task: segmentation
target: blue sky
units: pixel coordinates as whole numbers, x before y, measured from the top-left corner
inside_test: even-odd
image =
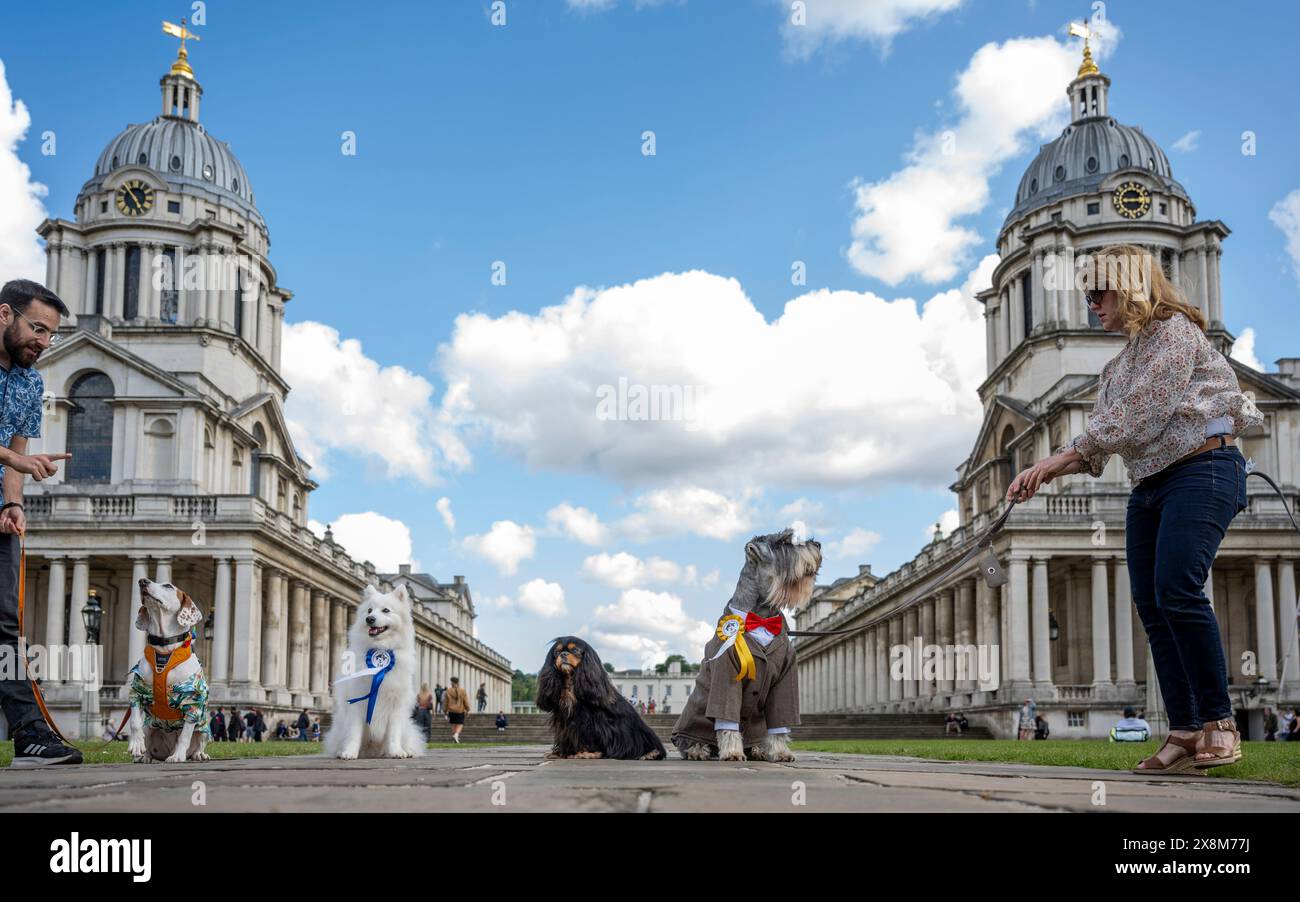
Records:
[[[929,525],[955,506],[946,487],[975,435],[985,345],[971,302],[1026,163],[1064,125],[1066,84],[1079,54],[1065,27],[1093,11],[1087,4],[942,0],[808,3],[808,25],[788,26],[788,2],[505,2],[506,24],[494,25],[490,1],[377,5],[210,2],[190,58],[204,91],[201,120],[241,158],[268,226],[281,285],[293,291],[284,371],[295,388],[287,408],[320,481],[309,512],[321,524],[354,515],[336,530],[361,556],[408,555],[443,581],[464,573],[479,604],[478,635],[530,672],[547,638],[581,630],[620,666],[696,647],[732,589],[747,536],[805,520],[828,548],[821,582],[854,573],[861,562],[884,574],[919,551]],[[1300,353],[1293,308],[1300,290],[1300,127],[1289,92],[1297,12],[1291,3],[1261,4],[1234,20],[1220,4],[1110,2],[1097,53],[1111,84],[1111,114],[1157,139],[1203,219],[1219,218],[1232,229],[1222,258],[1226,323],[1260,362]],[[31,115],[24,141],[8,134],[49,215],[66,217],[101,148],[124,126],[157,114],[159,80],[176,51],[157,23],[186,14],[186,5],[140,2],[126,6],[63,4],[0,11],[0,53],[7,90]],[[704,428],[691,433],[678,423],[593,423],[593,384],[688,382],[713,397]],[[972,156],[955,175],[926,163],[935,136],[951,128]],[[0,259],[15,267],[39,243],[0,223]],[[864,198],[895,203],[883,235],[863,213]],[[961,248],[936,255],[927,231],[935,221]],[[964,200],[923,188],[927,183],[979,189]],[[41,155],[39,135],[56,132],[58,154]],[[340,153],[342,132],[356,133],[356,155]],[[1256,134],[1256,154],[1241,153],[1245,130]],[[806,268],[807,285],[791,285],[795,262]],[[654,131],[655,155],[643,154],[645,131]],[[506,284],[492,284],[495,263],[505,264]],[[991,78],[983,94],[963,73]],[[435,507],[446,497],[454,531]]]

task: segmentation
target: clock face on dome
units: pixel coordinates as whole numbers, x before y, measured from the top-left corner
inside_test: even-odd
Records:
[[[127,181],[118,188],[116,195],[116,205],[119,211],[126,215],[133,216],[139,216],[151,209],[154,199],[153,189],[146,183],[138,179]]]
[[[1113,193],[1113,203],[1116,210],[1121,216],[1130,219],[1136,219],[1145,215],[1150,209],[1151,198],[1148,189],[1143,185],[1133,180],[1119,185]]]

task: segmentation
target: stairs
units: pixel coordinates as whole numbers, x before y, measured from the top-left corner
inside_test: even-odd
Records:
[[[793,738],[797,741],[841,739],[991,739],[993,734],[985,727],[972,726],[961,736],[944,733],[944,714],[907,713],[902,714],[802,714],[802,725],[793,729]],[[463,742],[551,743],[552,737],[549,726],[549,714],[521,714],[509,716],[509,727],[503,734],[496,731],[494,713],[466,714],[466,722],[460,738]],[[668,746],[676,714],[643,715],[645,720]],[[434,715],[432,741],[441,742],[450,741],[451,727],[441,717]]]

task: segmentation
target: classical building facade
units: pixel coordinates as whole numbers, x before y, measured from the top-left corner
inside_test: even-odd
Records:
[[[671,661],[665,673],[642,669],[616,670],[609,675],[620,693],[635,706],[642,701],[648,705],[653,698],[656,706],[656,713],[680,713],[692,691],[696,680],[696,672],[683,673],[680,661]]]
[[[820,637],[799,642],[804,711],[964,710],[1000,735],[1014,735],[1016,708],[1031,696],[1058,736],[1105,736],[1126,704],[1138,706],[1159,725],[1164,717],[1141,623],[1131,602],[1125,555],[1125,511],[1130,488],[1121,458],[1113,455],[1100,479],[1079,475],[1059,478],[1013,512],[994,545],[1009,574],[1008,584],[991,590],[970,565],[930,596],[909,604],[910,589],[954,563],[1000,512],[1013,475],[1083,431],[1103,367],[1127,339],[1101,330],[1072,278],[1077,258],[1117,242],[1147,246],[1208,321],[1211,340],[1226,355],[1235,341],[1224,325],[1219,258],[1229,228],[1217,220],[1199,220],[1188,192],[1175,180],[1166,155],[1140,128],[1119,124],[1108,111],[1109,78],[1098,70],[1085,46],[1084,61],[1068,90],[1073,120],[1029,165],[998,238],[999,261],[990,288],[977,296],[985,306],[988,376],[980,388],[985,414],[973,448],[953,483],[960,526],[882,580],[866,571],[817,590],[799,628],[837,629],[870,624],[869,630],[846,638]],[[1252,738],[1259,738],[1262,707],[1300,701],[1300,650],[1297,646],[1296,567],[1300,544],[1276,495],[1261,480],[1249,479],[1249,507],[1233,521],[1205,587],[1222,630],[1234,706]],[[1243,454],[1278,481],[1294,509],[1300,480],[1300,357],[1277,360],[1278,372],[1265,374],[1229,357],[1243,391],[1251,393],[1266,422],[1238,439]],[[888,666],[890,649],[917,641],[924,645],[997,647],[998,687],[982,687],[949,671],[931,679],[893,680]]]
[[[145,123],[130,125],[108,143],[74,202],[75,220],[48,219],[37,229],[46,242],[48,284],[74,313],[38,365],[46,386],[44,435],[30,444],[33,451],[72,451],[73,456],[59,476],[27,487],[27,638],[35,643],[79,643],[86,639],[82,611],[93,598],[103,608],[104,712],[120,717],[125,674],[142,653],[145,635],[133,627],[142,576],[179,585],[210,615],[196,648],[211,685],[211,704],[262,708],[267,719],[300,708],[328,712],[330,676],[339,673],[345,633],[365,585],[409,584],[414,592],[422,679],[432,685],[453,675],[486,683],[493,703],[509,702],[510,663],[473,637],[473,604],[463,577],[441,585],[426,574],[379,574],[369,562],[355,561],[327,530],[322,538],[308,528],[308,497],[316,486],[285,425],[283,407],[289,388],[280,371],[282,322],[293,293],[282,287],[267,256],[270,240],[247,175],[228,145],[212,136],[198,117],[202,92],[183,47],[161,83],[161,113]],[[47,680],[44,692],[64,731],[75,731],[82,687]]]

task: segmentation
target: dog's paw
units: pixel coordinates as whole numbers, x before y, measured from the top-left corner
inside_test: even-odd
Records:
[[[185,763],[186,760],[183,754],[173,754],[165,759],[166,763]]]
[[[788,734],[772,734],[767,737],[762,747],[763,759],[772,762],[790,762],[795,760],[795,755],[788,747]]]
[[[603,753],[596,751],[582,751],[575,754],[573,757],[580,759],[598,759],[603,757]]]
[[[719,742],[719,759],[725,761],[746,761],[742,737],[740,732],[735,730],[720,730],[716,732]]]
[[[343,749],[338,752],[337,756],[339,759],[350,760],[358,759],[359,750],[355,749]]]
[[[144,744],[142,743],[137,744],[133,743],[128,747],[128,752],[137,763],[141,763],[147,756]]]
[[[198,751],[189,759],[193,761],[204,762],[210,760],[210,756],[204,751]]]
[[[681,756],[686,760],[691,760],[700,761],[709,760],[715,755],[709,746],[703,743],[696,743],[681,751]]]
[[[768,760],[765,750],[762,745],[754,745],[746,750],[746,759],[753,761],[764,761]]]

